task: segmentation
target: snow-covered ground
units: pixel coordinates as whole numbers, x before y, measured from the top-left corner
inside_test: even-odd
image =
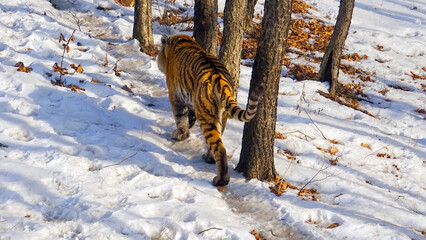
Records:
[[[295,154],[296,161],[277,153],[275,159],[276,169],[285,180],[300,188],[315,176],[307,187],[317,189],[319,201],[313,201],[297,196],[297,190],[288,190],[279,197],[270,192],[271,183],[248,181],[240,174],[231,170],[231,180],[225,192],[219,192],[211,183],[216,167],[203,162],[204,144],[200,129],[193,128],[189,139],[179,143],[171,140],[174,122],[170,109],[164,75],[160,73],[153,58],[139,52],[137,42],[132,40],[133,8],[122,7],[111,0],[52,0],[56,8],[47,0],[0,1],[0,239],[255,239],[250,232],[254,229],[268,239],[424,239],[426,230],[426,115],[418,110],[426,109],[426,80],[412,78],[411,72],[419,76],[426,76],[426,3],[422,0],[357,0],[350,32],[346,44],[346,52],[368,55],[368,59],[350,63],[354,67],[375,73],[374,82],[364,82],[363,92],[369,97],[359,106],[371,113],[375,118],[322,97],[315,91],[328,89],[325,84],[314,81],[298,82],[286,77],[281,77],[277,129],[286,139],[276,139],[276,151],[289,151]],[[238,163],[243,123],[229,120],[224,139],[230,158],[231,169]],[[75,42],[70,43],[70,51],[64,55],[63,65],[71,73],[62,77],[66,84],[74,84],[82,88],[73,90],[51,84],[59,75],[51,66],[62,61],[63,45],[58,41],[61,32],[67,41],[75,29]],[[313,14],[331,24],[337,15],[338,0],[308,0],[316,9]],[[160,16],[166,7],[182,8],[191,14],[192,1],[180,0],[175,5],[153,0],[153,16]],[[251,68],[242,66],[239,97],[239,104],[245,107]],[[161,34],[177,34],[178,30],[154,22],[155,41],[158,45]],[[19,72],[14,65],[19,62],[32,69],[29,73]],[[359,81],[341,72],[341,82]],[[70,64],[81,65],[84,71],[80,73],[70,68]],[[333,156],[318,148],[338,150]],[[263,6],[259,3],[256,11],[261,12]],[[133,94],[122,87],[130,88]]]

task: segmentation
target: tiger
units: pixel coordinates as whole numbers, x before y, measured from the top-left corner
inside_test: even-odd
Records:
[[[226,186],[230,180],[226,150],[222,141],[222,137],[228,117],[244,122],[250,121],[256,115],[259,99],[264,91],[262,86],[254,87],[249,96],[246,110],[239,107],[234,96],[233,82],[228,71],[222,62],[214,55],[205,51],[194,39],[187,35],[182,34],[169,37],[164,34],[161,39],[161,47],[157,59],[158,69],[165,74],[168,91],[168,95],[176,125],[176,129],[172,132],[172,140],[182,141],[190,137],[189,129],[193,127],[197,120],[204,136],[207,147],[207,153],[203,154],[204,160],[209,163],[216,163],[218,175],[213,178],[213,186]]]

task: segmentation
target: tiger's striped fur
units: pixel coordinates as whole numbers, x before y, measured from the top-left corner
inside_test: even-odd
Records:
[[[207,143],[208,151],[205,157],[207,162],[214,160],[217,166],[217,175],[213,180],[213,185],[227,185],[230,179],[228,171],[228,167],[226,151],[221,139],[226,123],[228,116],[241,121],[246,122],[252,119],[255,115],[257,108],[259,98],[263,92],[263,87],[256,87],[249,97],[246,111],[238,106],[234,97],[233,87],[228,71],[218,58],[202,49],[192,38],[186,35],[178,35],[168,38],[163,34],[162,41],[162,45],[157,60],[159,69],[166,75],[169,98],[177,127],[171,137],[179,142],[189,137],[189,130],[194,124],[197,119]]]

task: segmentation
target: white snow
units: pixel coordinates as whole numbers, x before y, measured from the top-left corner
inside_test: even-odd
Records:
[[[271,183],[247,180],[233,169],[239,161],[243,124],[229,120],[223,139],[230,158],[231,180],[225,192],[219,192],[211,183],[217,167],[203,163],[204,141],[198,126],[194,127],[188,140],[179,143],[171,140],[174,123],[167,95],[165,77],[157,68],[155,60],[139,51],[137,42],[132,40],[133,8],[120,7],[112,0],[55,0],[56,9],[48,0],[0,1],[0,144],[0,239],[254,239],[250,232],[254,229],[268,239],[424,239],[426,228],[426,134],[425,115],[415,111],[426,108],[425,80],[411,78],[410,72],[425,77],[426,57],[426,4],[423,0],[357,1],[345,51],[369,55],[368,59],[350,63],[355,67],[375,73],[374,82],[365,82],[364,93],[370,98],[360,106],[373,114],[375,118],[322,97],[315,91],[328,89],[325,84],[315,81],[298,82],[283,76],[280,82],[277,130],[288,138],[275,141],[276,151],[289,150],[296,154],[296,163],[279,154],[275,156],[276,169],[285,180],[300,188],[314,176],[313,182],[306,187],[318,189],[320,201],[305,200],[297,195],[297,190],[288,190],[279,197],[270,192]],[[74,64],[84,67],[82,74],[69,69],[70,74],[62,77],[66,84],[75,84],[84,89],[75,91],[50,84],[60,75],[51,68],[55,62],[60,63],[63,49],[58,41],[61,32],[67,40],[75,29],[75,40],[64,57],[64,67]],[[308,0],[316,8],[315,15],[332,25],[337,15],[339,0]],[[178,0],[175,6],[161,1],[153,1],[153,16],[158,18],[164,9],[181,8],[192,14],[193,1]],[[251,72],[250,68],[241,66],[239,104],[245,106]],[[159,43],[161,34],[177,34],[179,30],[154,23],[155,43]],[[337,165],[330,165],[331,156],[316,149],[336,147]],[[19,72],[14,65],[20,61],[33,69],[29,73]],[[359,81],[341,72],[341,81],[348,83]],[[409,91],[394,88],[389,85],[407,87]],[[114,71],[115,64],[121,71],[118,77]],[[258,4],[255,11],[261,13],[263,5]],[[133,94],[121,88],[125,85],[130,87]],[[337,144],[323,139],[322,133],[328,140],[337,139]],[[339,223],[336,228],[325,228],[333,223]],[[388,88],[386,95],[378,92]],[[380,52],[377,45],[384,46]]]

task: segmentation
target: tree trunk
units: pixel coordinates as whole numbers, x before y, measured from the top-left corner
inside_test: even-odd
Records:
[[[292,5],[292,0],[270,0],[265,2],[261,36],[259,42],[253,68],[250,90],[259,85],[264,87],[264,95],[259,104],[256,116],[249,122],[244,125],[244,130],[241,154],[236,170],[243,173],[248,179],[255,178],[262,180],[267,180],[274,179],[277,175],[274,164],[274,140],[276,120],[278,91],[283,59],[290,21]]]
[[[218,23],[217,18],[218,17],[217,12],[218,4],[217,0],[195,0],[194,9],[194,32],[193,34],[195,39],[206,51],[211,53],[217,57],[217,52],[218,32],[217,27]]]
[[[133,38],[138,40],[140,44],[140,50],[146,53],[150,52],[154,50],[154,44],[152,32],[152,19],[151,0],[135,0],[134,22],[133,33]]]
[[[224,64],[230,74],[231,78],[230,80],[233,82],[234,92],[235,98],[237,95],[239,85],[240,67],[242,46],[244,34],[244,25],[245,11],[247,3],[247,0],[227,0],[224,11],[224,25],[222,42],[221,43],[219,57]]]
[[[338,84],[338,78],[340,65],[340,61],[345,41],[346,40],[351,22],[354,5],[354,0],[341,0],[339,10],[338,16],[333,33],[326,51],[322,60],[319,75],[319,81],[323,82],[326,81],[330,83],[330,87],[329,91],[331,95],[335,95],[339,93]]]
[[[245,32],[249,34],[251,34],[253,31],[253,17],[255,8],[257,1],[258,0],[247,0],[247,4],[245,20]]]

